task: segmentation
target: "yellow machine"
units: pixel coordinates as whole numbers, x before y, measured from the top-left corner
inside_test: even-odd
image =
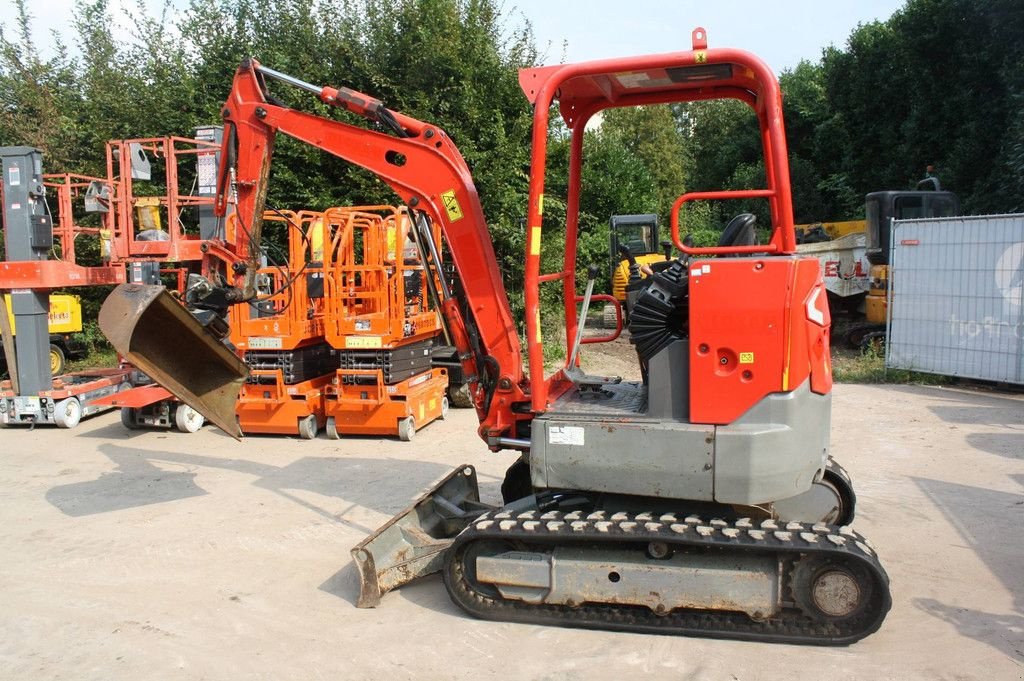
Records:
[[[835,240],[853,233],[863,233],[867,231],[866,220],[853,220],[849,221],[839,221],[819,222],[795,225],[798,241],[803,242],[814,234],[822,234],[830,240]]]
[[[80,358],[86,354],[86,345],[71,335],[82,331],[82,310],[79,297],[68,294],[50,294],[49,299],[48,328],[50,336],[50,355],[51,373],[55,376],[64,372],[67,358]],[[12,332],[16,334],[15,320],[11,307],[9,295],[3,295],[4,302],[10,322]],[[4,360],[0,352],[0,361]]]
[[[855,315],[855,321],[846,328],[841,336],[843,344],[855,349],[884,341],[889,303],[892,294],[889,290],[889,262],[892,220],[943,217],[961,214],[959,200],[954,193],[942,190],[938,179],[929,173],[913,190],[878,191],[865,195],[865,220],[821,222],[796,225],[799,252],[819,256],[834,320],[843,309]]]
[[[891,224],[894,219],[906,219],[947,217],[961,214],[960,203],[956,194],[942,190],[937,178],[929,177],[919,183],[915,191],[885,191],[869,193],[866,198],[867,258],[871,263],[870,288],[865,301],[865,323],[853,327],[847,333],[849,343],[863,347],[877,339],[884,340],[889,301],[895,292],[889,290],[889,258],[891,250]]]
[[[611,294],[621,305],[625,320],[628,316],[627,293],[626,289],[630,279],[630,268],[634,263],[639,266],[640,277],[648,276],[650,264],[671,258],[671,242],[658,242],[658,219],[656,214],[637,214],[635,215],[615,215],[611,217],[609,230],[610,240],[610,266]],[[609,328],[616,326],[616,313],[613,305],[607,305],[604,309],[604,326]]]

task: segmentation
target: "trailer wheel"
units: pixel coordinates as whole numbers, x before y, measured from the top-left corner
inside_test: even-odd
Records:
[[[327,418],[325,426],[325,433],[328,439],[335,440],[341,439],[337,430],[335,417],[332,416]]]
[[[80,421],[82,416],[82,406],[80,401],[75,397],[69,397],[56,403],[54,414],[54,421],[58,427],[68,429],[76,427]]]
[[[122,407],[120,411],[120,416],[122,424],[124,427],[130,430],[138,430],[140,427],[137,420],[135,409],[130,407]]]
[[[311,414],[298,420],[298,433],[301,439],[310,440],[315,439],[318,428],[315,414]]]
[[[440,420],[446,420],[448,416],[450,407],[448,397],[443,395],[441,403]]]
[[[188,433],[194,433],[199,431],[205,423],[205,417],[187,404],[179,404],[175,410],[174,420],[176,428],[181,432]]]
[[[412,416],[408,416],[398,422],[398,436],[400,440],[406,442],[410,441],[414,438],[416,431],[414,420]]]
[[[65,354],[61,348],[55,344],[50,344],[49,347],[50,367],[52,376],[57,376],[63,374],[66,364],[66,358]]]

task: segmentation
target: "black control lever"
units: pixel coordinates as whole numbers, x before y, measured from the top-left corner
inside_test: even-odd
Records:
[[[631,283],[641,280],[640,269],[635,256],[628,247],[628,246],[620,244],[618,248],[620,255],[629,262],[629,277],[628,282]]]

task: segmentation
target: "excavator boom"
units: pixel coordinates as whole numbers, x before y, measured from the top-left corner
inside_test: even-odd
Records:
[[[234,210],[236,233],[226,235],[227,243],[216,245],[229,254],[234,285],[225,288],[220,297],[227,305],[251,300],[275,137],[280,132],[374,172],[401,197],[422,230],[425,220],[441,226],[463,285],[464,301],[453,298],[449,287],[441,285],[447,296],[440,304],[448,332],[458,350],[481,424],[480,435],[492,443],[515,432],[516,423],[529,415],[513,411],[513,405],[528,401],[519,338],[475,186],[462,156],[442,129],[385,108],[378,100],[350,89],[320,88],[262,66],[250,58],[240,65],[222,112],[225,128],[216,209],[221,216]],[[358,114],[390,130],[390,134],[284,107],[269,94],[267,77],[317,93],[324,102]],[[118,351],[127,356],[133,330],[147,327],[146,315],[166,317],[165,299],[154,296],[155,302],[128,320],[123,313],[109,315],[108,336],[119,339]],[[227,403],[203,403],[173,386],[164,386],[219,425],[233,421]],[[131,353],[133,362],[149,374],[165,373],[167,363],[178,360],[153,348]],[[211,356],[207,363],[222,383],[239,380],[236,366]],[[132,308],[133,289],[119,288],[112,293],[106,304],[120,311]],[[434,252],[435,273],[441,270]]]

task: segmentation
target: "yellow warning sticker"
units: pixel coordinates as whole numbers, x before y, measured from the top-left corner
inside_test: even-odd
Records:
[[[529,255],[533,256],[537,256],[540,254],[541,234],[541,226],[537,225],[532,227],[531,226],[529,241]]]
[[[348,336],[345,340],[345,347],[352,349],[377,349],[382,347],[382,339],[378,336]]]
[[[695,51],[695,63],[701,64],[707,62],[707,58],[706,51],[702,50]]]
[[[452,189],[441,194],[441,195],[449,220],[453,222],[463,218],[463,213],[460,205],[456,197],[455,189]]]
[[[755,360],[754,359],[754,352],[741,352],[739,355],[739,364],[753,364]]]

